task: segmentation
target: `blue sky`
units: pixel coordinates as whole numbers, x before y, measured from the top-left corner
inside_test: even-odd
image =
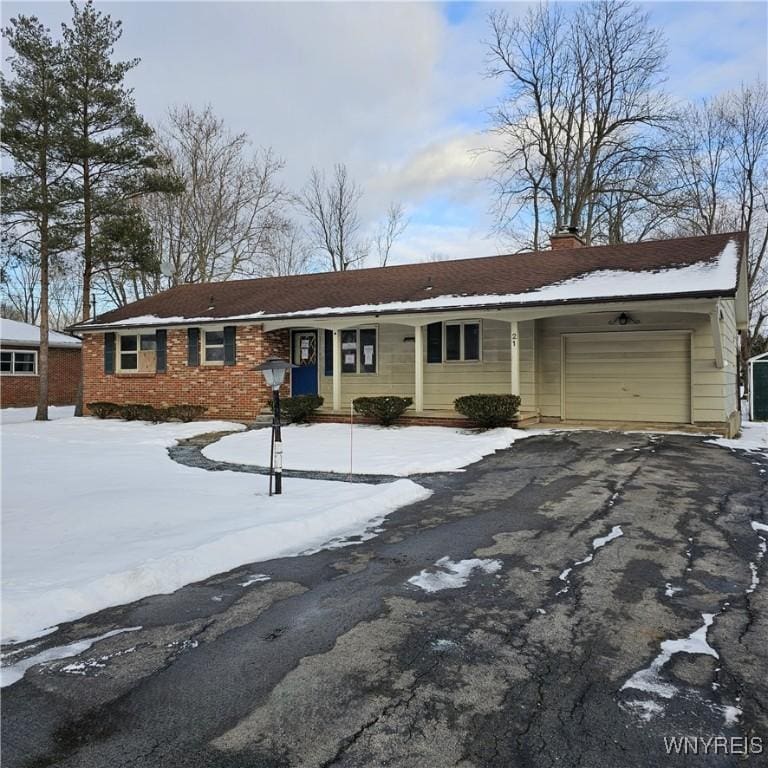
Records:
[[[487,156],[472,152],[484,146],[485,109],[493,105],[502,84],[483,77],[487,12],[503,6],[512,14],[524,11],[523,3],[396,3],[118,2],[98,5],[125,23],[118,55],[143,59],[130,78],[140,109],[151,122],[161,122],[169,105],[186,103],[200,107],[209,102],[234,130],[247,132],[257,145],[271,146],[285,161],[284,181],[295,190],[303,184],[313,164],[324,169],[343,161],[366,192],[362,205],[363,222],[371,228],[392,199],[404,203],[412,222],[394,255],[396,261],[422,260],[436,254],[446,257],[485,255],[503,249],[503,244],[488,235],[491,227]],[[766,74],[768,5],[760,2],[660,2],[643,4],[653,23],[662,29],[669,45],[669,92],[680,101],[715,94]],[[3,2],[3,19],[20,12],[34,13],[55,30],[70,15],[67,2]]]

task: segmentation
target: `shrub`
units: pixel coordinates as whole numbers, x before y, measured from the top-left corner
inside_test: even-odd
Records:
[[[163,408],[153,408],[153,418],[150,420],[154,423],[164,423],[170,421],[173,417],[172,418],[171,408],[167,407]]]
[[[103,419],[117,418],[120,416],[121,406],[114,403],[102,401],[87,403],[87,408],[92,414],[98,418]]]
[[[201,418],[207,410],[206,406],[187,404],[180,404],[164,409],[167,413],[167,419],[177,419],[183,422],[190,422]]]
[[[138,420],[156,422],[156,418],[157,412],[155,408],[146,404],[126,404],[120,408],[120,416],[127,421],[133,421]]]
[[[479,394],[477,395],[468,395],[457,398],[454,402],[455,410],[483,429],[488,429],[506,425],[516,416],[520,405],[520,397],[516,395],[507,395]]]
[[[361,397],[353,400],[353,406],[356,413],[375,419],[377,423],[383,426],[389,426],[399,418],[413,402],[411,398],[394,396],[381,396],[377,397]]]
[[[298,396],[281,399],[280,403],[281,411],[281,416],[294,423],[304,423],[308,422],[313,413],[323,405],[324,400],[322,396],[316,395],[300,395]]]

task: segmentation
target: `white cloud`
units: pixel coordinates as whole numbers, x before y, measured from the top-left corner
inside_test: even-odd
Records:
[[[503,244],[495,238],[487,235],[488,229],[480,216],[478,224],[435,224],[417,223],[411,224],[400,241],[396,244],[392,251],[391,264],[398,264],[436,260],[449,260],[493,255],[504,252]]]

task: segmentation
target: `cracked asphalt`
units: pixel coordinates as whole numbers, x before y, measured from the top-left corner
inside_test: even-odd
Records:
[[[3,766],[239,768],[391,766],[592,767],[765,765],[768,752],[768,558],[760,555],[768,534],[752,528],[751,521],[768,522],[768,461],[757,454],[726,450],[693,436],[574,431],[531,437],[460,472],[419,479],[435,491],[430,498],[392,513],[376,537],[304,556],[250,564],[175,592],[93,614],[19,651],[19,656],[119,628],[143,627],[103,640],[78,657],[38,665],[4,692],[2,712]],[[475,558],[498,560],[502,567],[493,574],[476,569],[463,587],[427,593],[407,581],[447,555],[454,561]],[[762,755],[666,755],[664,736],[761,737]],[[712,652],[680,653],[652,668],[664,641],[686,638],[704,625],[703,614],[715,614],[705,638]],[[635,673],[651,668],[661,689],[622,688]],[[623,533],[595,550],[593,541],[617,527]],[[271,579],[244,586],[253,574],[268,574]]]

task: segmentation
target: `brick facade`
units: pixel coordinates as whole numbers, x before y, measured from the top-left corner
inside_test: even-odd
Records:
[[[167,333],[167,358],[166,371],[161,373],[124,373],[104,374],[104,336],[100,334],[85,334],[83,340],[84,368],[84,403],[106,401],[120,404],[139,403],[160,407],[182,404],[202,405],[208,408],[204,418],[246,421],[254,419],[271,398],[271,391],[266,387],[262,373],[254,370],[254,366],[272,355],[287,359],[289,352],[289,331],[263,332],[261,325],[237,326],[236,335],[236,364],[232,366],[208,365],[188,366],[187,328],[168,328]],[[281,395],[289,395],[289,380],[287,376]]]
[[[52,347],[49,351],[49,405],[70,405],[75,403],[78,386],[81,374],[81,352],[79,348],[73,349],[56,348]],[[28,407],[37,405],[39,382],[38,375],[19,375],[3,374],[0,378],[0,407]],[[37,348],[26,346],[4,344],[2,350],[17,349],[23,351],[29,351]]]

